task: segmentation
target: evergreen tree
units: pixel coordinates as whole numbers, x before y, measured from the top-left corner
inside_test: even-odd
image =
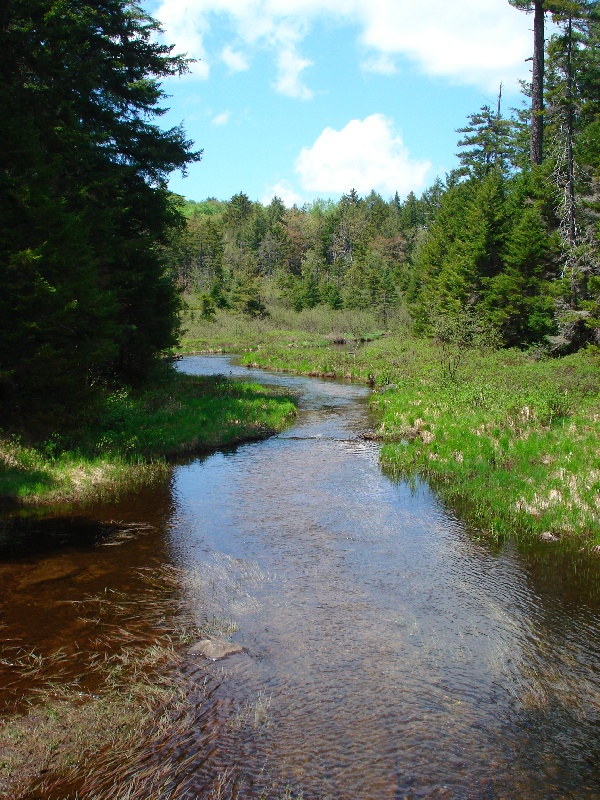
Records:
[[[553,319],[554,303],[552,296],[546,289],[546,281],[557,276],[553,261],[552,242],[539,207],[529,204],[521,212],[507,239],[504,251],[504,269],[486,282],[483,303],[487,317],[500,332],[505,346],[520,346],[539,341],[546,335],[554,332],[555,324]]]
[[[29,408],[37,400],[47,404],[77,402],[100,380],[143,380],[157,354],[176,343],[179,299],[175,287],[166,274],[159,244],[166,243],[168,231],[183,221],[166,186],[168,173],[198,159],[180,128],[162,131],[153,120],[164,112],[159,79],[187,71],[187,61],[156,41],[160,26],[134,3],[123,0],[105,0],[101,3],[70,0],[6,0],[0,12],[0,214],[0,389],[6,411]]]
[[[499,107],[497,114],[492,111],[489,105],[483,105],[479,112],[469,115],[469,123],[456,131],[465,135],[458,143],[458,147],[464,148],[458,155],[461,165],[459,174],[477,178],[483,178],[496,168],[506,172],[510,151],[510,134],[511,126],[509,121],[502,118]]]

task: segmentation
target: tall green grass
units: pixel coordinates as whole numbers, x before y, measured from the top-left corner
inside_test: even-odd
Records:
[[[292,341],[316,345],[330,344],[331,339],[343,337],[349,340],[371,335],[379,330],[379,323],[376,316],[370,312],[350,309],[335,310],[322,306],[297,312],[275,305],[269,306],[269,317],[255,318],[220,310],[212,320],[203,319],[200,308],[196,306],[194,298],[190,297],[183,320],[183,335],[180,347],[180,353],[192,353],[220,351],[238,353],[266,346],[277,345],[284,338]],[[389,322],[395,326],[402,324],[404,318],[399,311],[397,316]]]
[[[289,397],[278,395],[255,384],[228,381],[221,377],[195,377],[170,372],[159,377],[155,386],[141,394],[123,390],[106,396],[89,414],[71,423],[63,419],[51,434],[31,440],[6,432],[0,435],[0,500],[19,504],[54,503],[68,501],[78,502],[116,494],[164,475],[168,472],[167,460],[190,453],[266,436],[285,427],[295,414],[295,404]]]
[[[444,499],[454,504],[468,519],[497,537],[549,534],[558,537],[580,537],[593,543],[600,542],[600,403],[598,397],[600,360],[597,354],[584,353],[558,361],[534,362],[521,354],[497,353],[486,356],[473,355],[459,382],[443,382],[433,373],[428,378],[401,380],[396,388],[375,396],[372,404],[382,412],[379,434],[385,443],[380,458],[389,471],[403,477],[417,474],[429,479]]]
[[[381,461],[389,473],[403,478],[419,475],[429,480],[442,497],[473,523],[497,537],[528,536],[580,537],[593,544],[600,542],[600,352],[594,348],[560,359],[540,359],[520,351],[498,351],[458,348],[451,351],[434,343],[393,335],[359,348],[333,348],[327,344],[294,342],[283,332],[279,340],[245,356],[246,363],[303,373],[329,375],[367,382],[376,388],[372,403],[382,419],[376,435],[383,443]]]

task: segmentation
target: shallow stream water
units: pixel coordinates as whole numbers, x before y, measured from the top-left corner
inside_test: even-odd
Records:
[[[296,425],[274,438],[195,459],[174,468],[171,480],[120,502],[91,509],[82,518],[31,523],[44,532],[45,550],[4,548],[0,567],[0,622],[5,645],[78,648],[84,625],[72,601],[98,593],[148,591],[139,575],[170,565],[182,576],[177,601],[199,620],[226,622],[246,652],[209,665],[190,659],[183,669],[212,687],[185,736],[174,745],[185,768],[176,796],[183,800],[213,796],[217,776],[231,776],[220,797],[367,800],[411,798],[600,798],[600,558],[553,543],[496,546],[468,528],[440,503],[426,485],[398,483],[385,476],[378,463],[378,447],[356,436],[373,425],[368,408],[369,390],[358,385],[245,370],[224,356],[184,358],[179,368],[190,373],[220,373],[286,387],[301,395]]]

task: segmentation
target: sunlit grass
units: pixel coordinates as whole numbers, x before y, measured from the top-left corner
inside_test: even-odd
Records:
[[[593,544],[600,541],[600,353],[593,348],[561,359],[536,360],[522,351],[485,351],[466,349],[449,354],[433,343],[393,335],[358,348],[341,348],[292,342],[284,331],[277,341],[243,357],[247,364],[308,374],[340,377],[369,383],[376,388],[372,405],[380,414],[380,426],[375,435],[384,443],[380,459],[390,474],[402,478],[419,475],[428,479],[444,499],[456,507],[464,517],[496,537],[523,536],[579,537]],[[449,376],[448,357],[455,359],[456,373]]]
[[[141,394],[124,391],[108,395],[86,418],[80,420],[70,429],[67,420],[57,431],[39,441],[27,442],[14,435],[0,435],[0,497],[17,504],[77,502],[114,495],[164,476],[168,471],[167,460],[189,453],[263,437],[283,429],[295,415],[294,401],[255,384],[229,381],[221,377],[198,377],[170,373],[153,388]]]
[[[382,462],[392,473],[402,477],[417,474],[429,479],[444,499],[455,504],[468,519],[498,537],[527,534],[580,537],[592,542],[600,541],[600,456],[598,445],[600,418],[598,355],[587,352],[558,361],[535,362],[520,354],[499,352],[486,355],[472,354],[458,382],[443,382],[433,373],[419,380],[398,378],[398,387],[375,397],[373,403],[382,413],[381,438],[390,442],[382,448]]]

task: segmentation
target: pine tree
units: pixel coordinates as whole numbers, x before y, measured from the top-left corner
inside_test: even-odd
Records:
[[[132,381],[144,379],[157,355],[176,343],[179,299],[175,287],[166,274],[159,244],[166,243],[168,232],[183,221],[166,186],[168,173],[200,158],[179,128],[163,131],[153,121],[164,112],[159,79],[187,71],[187,61],[156,41],[159,27],[137,4],[123,0],[105,0],[101,3],[70,0],[6,0],[0,13],[0,214],[0,386],[6,411],[29,408],[33,403],[78,403],[99,380]]]
[[[543,115],[544,111],[544,68],[545,46],[545,18],[546,4],[544,0],[509,0],[510,4],[519,9],[524,10],[528,13],[534,13],[534,37],[532,77],[531,88],[531,165],[541,165],[543,158],[544,121]]]

